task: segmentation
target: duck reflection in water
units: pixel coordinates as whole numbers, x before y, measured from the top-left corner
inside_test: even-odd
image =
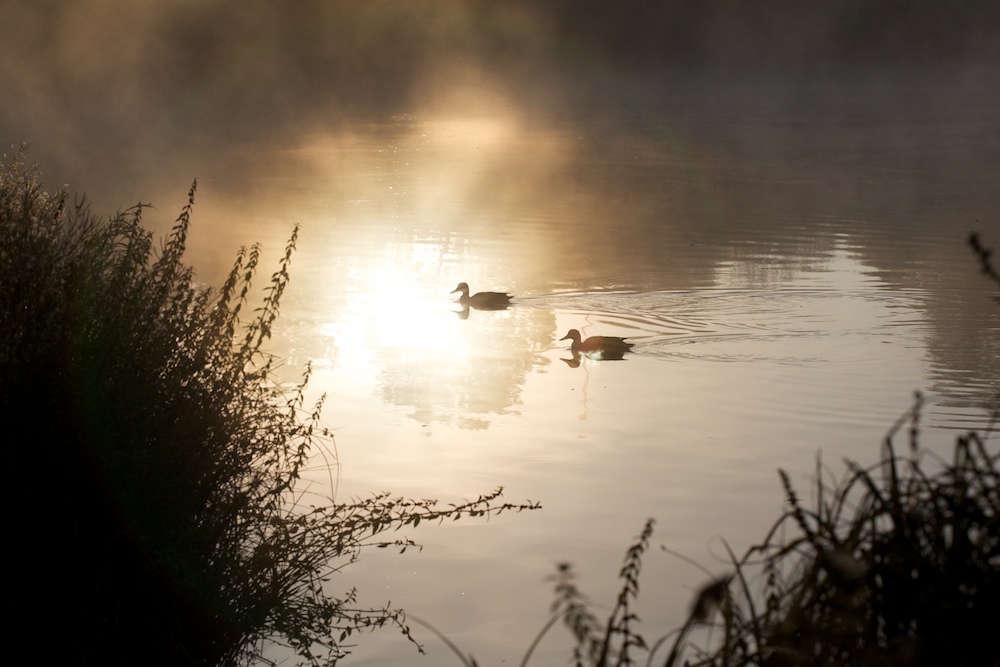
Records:
[[[506,310],[511,303],[512,296],[506,293],[496,292],[481,292],[471,295],[468,283],[462,282],[450,293],[461,292],[457,303],[462,307],[462,311],[454,311],[463,319],[467,319],[470,307],[477,310]]]
[[[561,340],[572,339],[571,350],[573,355],[572,359],[562,359],[571,367],[578,367],[583,356],[594,360],[622,360],[626,352],[630,351],[634,344],[627,342],[624,338],[608,336],[593,336],[583,340],[579,331],[573,328]]]

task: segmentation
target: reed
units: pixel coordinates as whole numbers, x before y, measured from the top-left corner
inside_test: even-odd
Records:
[[[734,573],[719,627],[718,642],[711,650],[699,650],[691,664],[846,665],[885,664],[998,664],[1000,650],[990,632],[1000,612],[1000,491],[996,453],[989,453],[980,434],[970,433],[957,439],[951,461],[938,460],[918,447],[917,439],[920,398],[906,417],[910,425],[908,452],[899,454],[893,439],[906,420],[901,420],[885,440],[882,462],[868,469],[848,460],[845,480],[828,486],[818,465],[815,498],[810,508],[797,494],[784,470],[780,472],[788,508],[763,541],[734,561]],[[749,572],[760,574],[752,581]]]
[[[941,460],[918,446],[921,396],[915,404],[884,439],[882,461],[869,469],[847,460],[847,475],[838,482],[817,462],[816,484],[811,507],[797,494],[786,471],[778,470],[787,508],[761,541],[739,557],[727,547],[733,571],[726,576],[712,578],[698,590],[685,623],[648,645],[636,629],[628,602],[637,595],[641,555],[647,550],[654,521],[648,519],[640,539],[627,552],[617,604],[604,624],[597,620],[576,584],[570,564],[559,564],[555,578],[555,614],[532,643],[521,665],[526,665],[540,639],[561,619],[574,639],[573,664],[595,667],[636,664],[634,649],[644,651],[644,665],[680,666],[915,665],[955,664],[993,666],[1000,664],[1000,648],[994,634],[1000,611],[1000,453],[990,453],[981,434],[973,431],[957,438],[951,460]],[[899,453],[895,440],[906,425],[909,441],[905,453]],[[707,646],[690,640],[695,628],[707,629]],[[998,415],[995,411],[987,432],[992,431]]]
[[[32,627],[22,637],[44,637],[31,648],[53,659],[84,665],[222,665],[267,663],[264,654],[273,643],[293,648],[305,665],[331,664],[348,652],[356,632],[390,625],[409,636],[405,615],[399,609],[359,607],[353,588],[336,596],[331,576],[358,558],[362,549],[419,547],[404,533],[420,524],[538,507],[536,503],[502,503],[500,489],[472,500],[440,507],[436,500],[410,500],[383,493],[346,502],[305,492],[299,477],[315,460],[335,462],[334,439],[320,419],[323,400],[306,405],[307,373],[296,386],[281,386],[273,375],[277,360],[265,351],[287,285],[297,228],[255,308],[251,305],[261,248],[242,249],[220,290],[198,288],[183,257],[193,209],[196,183],[168,238],[157,247],[141,222],[147,205],[139,204],[103,221],[90,213],[83,199],[71,203],[65,189],[49,195],[42,187],[39,170],[24,166],[24,146],[0,164],[0,421],[6,430],[6,462],[18,506],[11,511],[17,574],[29,590],[11,605]]]

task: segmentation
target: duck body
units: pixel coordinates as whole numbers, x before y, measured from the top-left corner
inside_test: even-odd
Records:
[[[571,329],[561,340],[572,339],[571,349],[573,352],[586,353],[603,353],[604,358],[613,358],[608,355],[617,355],[618,359],[635,345],[627,342],[625,338],[608,336],[593,336],[583,340],[580,333],[577,329]]]
[[[502,310],[507,308],[511,302],[512,296],[506,293],[496,292],[481,292],[470,295],[469,287],[467,283],[461,282],[451,293],[460,292],[461,294],[458,303],[464,307],[470,307],[481,310]]]

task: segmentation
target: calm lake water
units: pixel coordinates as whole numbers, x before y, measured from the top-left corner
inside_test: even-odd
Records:
[[[844,458],[874,464],[883,437],[920,390],[928,400],[920,439],[928,448],[945,453],[957,434],[986,424],[1000,369],[1000,311],[965,242],[973,228],[1000,251],[1000,90],[967,89],[955,83],[736,85],[710,90],[689,83],[627,89],[610,102],[533,115],[512,101],[478,93],[461,105],[377,123],[275,130],[275,139],[191,163],[200,180],[189,256],[204,282],[218,286],[239,246],[259,241],[276,258],[296,223],[302,226],[289,289],[272,345],[290,382],[312,361],[312,392],[329,396],[323,419],[336,431],[336,496],[342,500],[379,491],[451,502],[504,487],[507,501],[541,501],[542,510],[407,531],[424,550],[369,552],[329,583],[339,593],[357,586],[363,605],[395,604],[431,623],[483,665],[516,664],[550,615],[551,575],[558,561],[572,561],[600,616],[613,606],[620,562],[648,516],[658,522],[641,578],[642,631],[650,641],[680,625],[704,573],[659,549],[664,544],[720,573],[726,571],[723,539],[739,554],[762,537],[783,510],[777,468],[785,468],[804,497],[811,491],[819,454],[835,479],[844,475]],[[422,657],[392,629],[364,637],[349,664],[459,664],[431,632],[412,627],[430,655]],[[621,361],[573,361],[563,337],[573,327],[589,335],[628,336],[636,348]],[[460,313],[450,292],[458,282],[517,295],[508,311]],[[530,664],[566,665],[571,638],[560,626],[549,632]],[[156,198],[161,229],[183,202],[184,179]],[[312,490],[329,492],[330,475],[317,469]]]

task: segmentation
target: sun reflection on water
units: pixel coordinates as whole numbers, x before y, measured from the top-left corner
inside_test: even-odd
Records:
[[[450,355],[462,354],[463,342],[458,331],[447,318],[447,290],[442,288],[434,275],[442,250],[441,244],[424,242],[412,243],[388,244],[382,251],[349,268],[350,288],[345,295],[343,305],[337,309],[336,318],[321,325],[323,332],[334,337],[339,348],[352,351],[339,365],[342,371],[354,374],[370,375],[384,358],[416,360],[432,357],[442,349],[447,349]]]
[[[482,266],[472,267],[477,251],[454,234],[442,233],[435,239],[421,232],[372,228],[354,232],[367,240],[356,245],[360,251],[325,267],[311,277],[306,300],[315,317],[315,331],[327,341],[321,347],[336,350],[324,367],[330,393],[379,397],[386,415],[403,414],[422,423],[443,422],[474,429],[488,428],[494,416],[515,410],[526,374],[540,363],[537,352],[550,346],[552,314],[542,309],[514,306],[509,310],[463,312],[452,291],[460,280],[487,288],[507,289],[506,285],[494,282]]]

